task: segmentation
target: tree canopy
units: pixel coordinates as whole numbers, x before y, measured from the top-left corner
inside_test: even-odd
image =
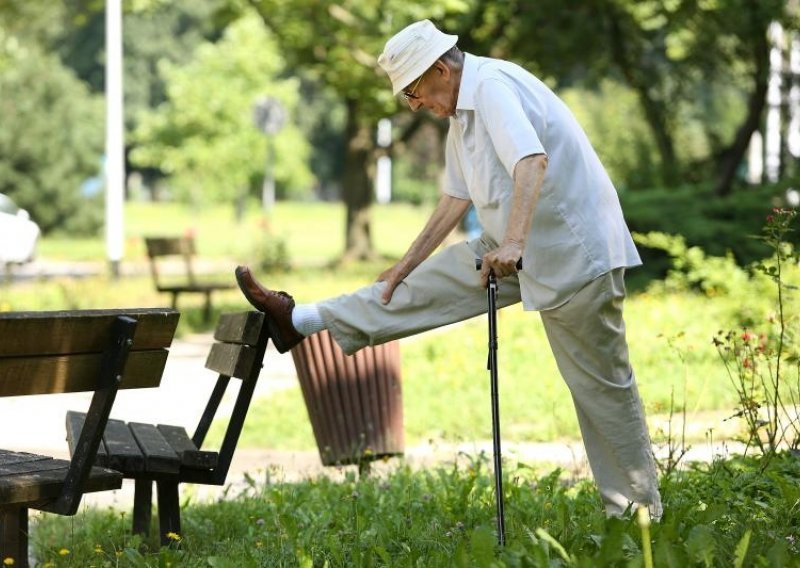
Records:
[[[136,144],[131,157],[135,165],[155,167],[170,175],[170,186],[197,202],[207,200],[236,202],[264,173],[268,144],[272,144],[276,154],[274,175],[277,181],[292,190],[311,186],[312,178],[308,166],[309,146],[292,119],[275,135],[268,138],[253,124],[254,106],[259,97],[268,96],[280,101],[290,115],[297,111],[299,82],[297,78],[277,79],[284,70],[284,64],[273,40],[255,16],[244,16],[229,27],[218,43],[204,42],[197,47],[188,63],[182,65],[165,61],[159,67],[167,88],[166,100],[153,111],[144,115],[134,137]]]

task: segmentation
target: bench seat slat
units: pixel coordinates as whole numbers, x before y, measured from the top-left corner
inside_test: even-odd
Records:
[[[199,283],[186,284],[164,285],[157,285],[157,291],[160,292],[171,293],[175,292],[182,293],[201,293],[233,289],[234,286],[230,283],[224,282],[197,282]]]
[[[184,427],[169,425],[158,425],[158,429],[173,449],[180,457],[181,468],[209,470],[217,467],[219,454],[218,452],[198,450],[186,431]]]
[[[3,505],[26,504],[34,508],[39,508],[34,504],[38,501],[46,501],[58,498],[61,493],[70,463],[65,461],[63,467],[56,469],[16,475],[12,477],[0,477],[0,501]],[[86,482],[82,489],[82,493],[119,489],[122,484],[122,474],[116,471],[99,467],[92,467]]]
[[[0,467],[5,467],[16,463],[33,460],[34,459],[47,459],[47,456],[42,456],[35,454],[25,452],[21,452],[4,450],[0,450]]]
[[[138,423],[132,422],[128,426],[144,457],[146,471],[154,473],[179,473],[180,463],[178,455],[172,448],[168,442],[155,426],[151,424]]]
[[[0,467],[0,477],[17,475],[27,473],[33,473],[43,471],[57,470],[68,466],[69,462],[62,460],[58,460],[48,456],[38,456],[39,459],[28,461],[23,461]]]
[[[115,309],[70,311],[5,312],[0,314],[0,356],[50,355],[104,352],[113,323],[118,316],[125,315],[136,318],[138,323],[132,346],[132,351],[167,348],[171,345],[180,314],[174,310],[163,308],[146,308],[142,309]]]
[[[227,376],[241,378],[248,377],[253,366],[256,362],[256,350],[249,346],[230,343],[213,343],[206,361],[206,368]]]
[[[146,470],[144,457],[138,445],[126,423],[121,420],[110,419],[107,423],[103,437],[103,441],[107,455],[107,467],[127,473],[134,473]]]
[[[67,356],[49,356],[39,357],[29,356],[0,358],[0,396],[15,396],[41,394],[91,391],[97,388],[97,381],[103,356],[99,353]],[[119,388],[148,388],[159,386],[169,351],[165,349],[130,352],[124,369],[123,380]]]
[[[0,503],[7,505],[51,500],[59,497],[70,465],[69,461],[31,453],[0,450],[0,499]],[[92,467],[83,492],[107,490],[121,488],[122,476],[119,472],[99,467]]]
[[[69,448],[70,455],[74,455],[87,414],[84,412],[68,411],[66,417],[67,440]],[[104,444],[101,443],[98,448],[96,465],[106,465],[108,459]]]

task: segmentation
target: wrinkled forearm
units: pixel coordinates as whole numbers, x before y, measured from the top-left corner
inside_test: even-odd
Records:
[[[408,250],[399,264],[403,265],[407,274],[429,256],[444,240],[457,225],[469,207],[471,201],[443,195],[425,226]]]
[[[547,165],[547,157],[543,153],[524,158],[517,163],[514,172],[514,193],[512,199],[512,205],[504,238],[504,243],[518,245],[523,251],[531,228],[533,216],[539,199]]]

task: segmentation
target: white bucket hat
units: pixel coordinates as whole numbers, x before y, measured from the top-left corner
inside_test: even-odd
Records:
[[[388,75],[392,83],[393,94],[396,95],[420,76],[443,54],[456,44],[459,36],[445,34],[436,28],[432,22],[426,19],[411,24],[396,34],[387,41],[383,52],[378,59],[378,63]]]

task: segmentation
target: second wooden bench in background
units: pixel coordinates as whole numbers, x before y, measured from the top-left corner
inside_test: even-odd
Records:
[[[233,281],[202,281],[197,276],[194,265],[194,260],[196,253],[194,238],[190,236],[181,237],[145,237],[145,242],[149,259],[152,278],[157,291],[172,294],[172,308],[176,309],[179,295],[184,293],[193,294],[201,294],[205,297],[203,316],[206,322],[210,321],[211,315],[211,296],[215,291],[228,290],[234,288]],[[166,276],[162,265],[171,258],[179,261],[178,275],[172,278]]]

